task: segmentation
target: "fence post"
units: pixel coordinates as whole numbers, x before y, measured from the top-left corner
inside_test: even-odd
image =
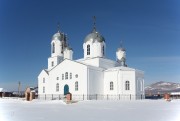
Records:
[[[84,93],[83,95],[83,101],[84,99]]]
[[[46,93],[45,95],[45,101],[46,99]]]
[[[131,93],[130,95],[130,101],[131,99]]]
[[[59,101],[60,99],[60,93],[59,95]]]
[[[141,101],[142,99],[142,93],[141,95]]]
[[[97,93],[96,95],[96,101],[97,99]]]
[[[53,99],[53,93],[52,95],[52,101]]]

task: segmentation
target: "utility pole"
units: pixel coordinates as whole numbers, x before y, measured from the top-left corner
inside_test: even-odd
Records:
[[[20,90],[21,82],[19,80],[18,85],[18,94],[20,97]]]

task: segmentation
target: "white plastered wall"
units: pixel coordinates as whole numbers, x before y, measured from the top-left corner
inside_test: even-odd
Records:
[[[102,69],[97,69],[90,67],[88,67],[89,81],[89,93],[90,95],[99,94],[103,94],[104,92],[104,88],[103,90],[104,84],[104,80],[103,82],[104,74]]]
[[[138,99],[145,98],[144,84],[144,72],[139,70],[136,70],[136,94],[138,95],[137,98]]]
[[[104,94],[106,95],[110,95],[109,98],[112,97],[112,98],[131,99],[129,98],[133,99],[134,98],[135,100],[136,93],[135,82],[136,84],[135,75],[135,71],[133,70],[124,70],[116,69],[112,70],[114,69],[106,71],[105,70],[104,77]],[[130,82],[130,90],[125,90],[125,82],[128,81]],[[113,82],[113,90],[110,90],[110,82]],[[131,94],[131,98],[130,96]]]
[[[74,95],[80,95],[84,94],[87,95],[87,66],[65,59],[64,61],[49,72],[48,82],[46,82],[46,96],[49,95],[50,97],[52,93],[54,95],[53,98],[58,98],[59,95],[63,95],[64,93],[64,86],[67,84],[69,87],[69,92],[73,94]],[[78,81],[78,91],[75,91],[75,82]],[[57,93],[56,88],[56,84],[59,83],[59,90]],[[65,73],[68,72],[68,79],[65,79]],[[72,73],[72,79],[70,79],[70,73]],[[62,80],[62,74],[64,74],[64,80]],[[76,78],[76,73],[79,76],[77,77]],[[59,80],[57,80],[57,77],[59,77]]]
[[[73,51],[71,50],[65,49],[64,52],[64,59],[68,59],[73,60]]]

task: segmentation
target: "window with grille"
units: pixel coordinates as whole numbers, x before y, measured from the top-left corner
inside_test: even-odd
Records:
[[[62,80],[64,80],[64,74],[62,74]]]
[[[88,43],[87,48],[87,55],[90,55],[90,45]]]
[[[66,72],[65,75],[65,79],[68,79],[68,72]]]
[[[55,79],[59,80],[59,77],[58,77]]]
[[[113,90],[113,82],[110,82],[110,90]]]
[[[102,48],[102,53],[104,57],[104,45]]]
[[[45,78],[43,78],[43,83],[45,83]]]
[[[52,47],[52,53],[55,53],[55,44],[53,42]]]
[[[59,83],[57,83],[56,86],[56,92],[60,91],[59,90]]]
[[[130,90],[130,83],[131,82],[127,81],[125,83],[125,90]]]
[[[75,91],[78,91],[78,82],[76,80],[75,85]]]

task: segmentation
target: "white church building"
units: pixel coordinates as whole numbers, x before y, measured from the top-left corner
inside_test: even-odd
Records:
[[[51,55],[48,59],[48,68],[41,71],[38,77],[38,95],[40,99],[61,99],[68,93],[72,93],[72,100],[80,100],[103,99],[140,99],[144,98],[144,73],[143,71],[128,67],[126,64],[126,50],[122,47],[118,48],[116,52],[116,60],[107,59],[105,55],[106,45],[105,38],[98,32],[96,31],[95,22],[92,32],[88,34],[82,42],[84,44],[82,45],[84,52],[84,57],[80,59],[73,60],[73,50],[69,46],[67,42],[67,36],[63,32],[59,31],[53,35],[51,43]]]

